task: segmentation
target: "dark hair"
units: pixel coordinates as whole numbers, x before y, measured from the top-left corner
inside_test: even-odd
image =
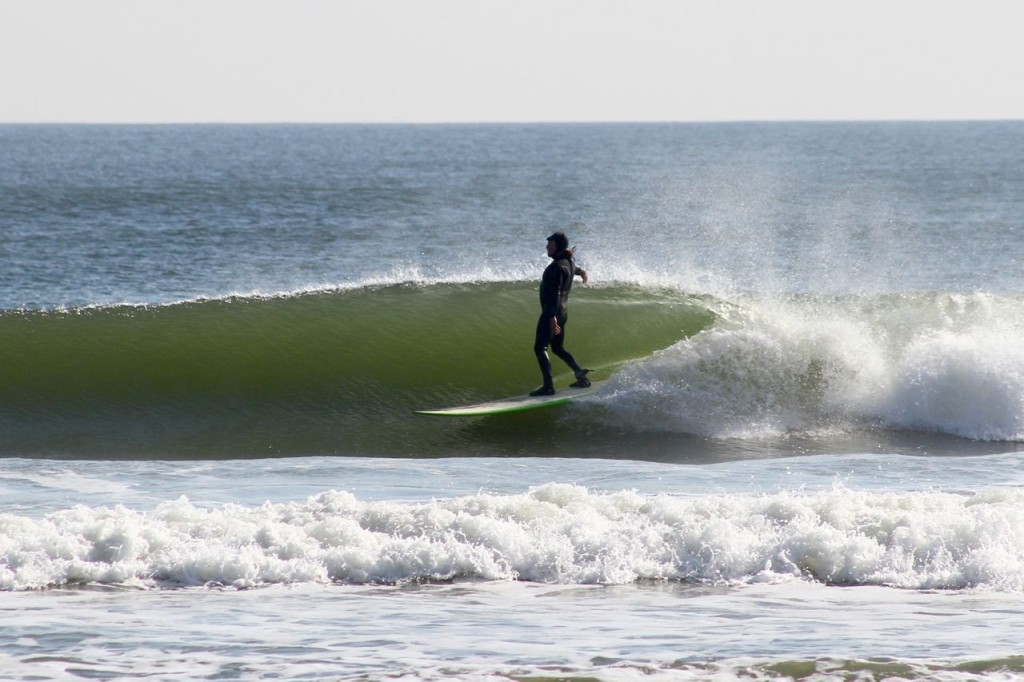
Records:
[[[548,237],[548,241],[553,241],[560,252],[568,249],[569,242],[567,237],[564,232],[558,231]]]

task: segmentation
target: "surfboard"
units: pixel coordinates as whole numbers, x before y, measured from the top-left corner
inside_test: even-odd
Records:
[[[575,399],[590,395],[597,391],[606,382],[602,381],[594,381],[589,388],[566,388],[560,389],[552,396],[520,396],[460,406],[428,410],[416,410],[417,414],[433,416],[460,417],[472,417],[512,413],[551,407],[565,404]]]

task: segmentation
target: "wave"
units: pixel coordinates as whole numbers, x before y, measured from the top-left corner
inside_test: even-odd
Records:
[[[1024,302],[1019,298],[979,294],[920,293],[916,294],[829,298],[757,299],[722,310],[716,324],[620,371],[607,394],[612,420],[632,427],[722,438],[759,439],[797,434],[825,436],[866,428],[937,433],[982,441],[1021,441],[1024,435]]]
[[[979,589],[1018,593],[1024,592],[1024,492],[1013,490],[968,494],[933,492],[861,492],[841,488],[815,493],[690,495],[643,495],[633,491],[595,492],[574,484],[548,483],[517,495],[480,494],[415,503],[361,501],[349,492],[328,491],[301,502],[247,506],[232,504],[203,509],[183,497],[142,512],[123,507],[74,507],[37,519],[9,514],[0,515],[0,589],[21,590],[73,585],[117,585],[136,587],[218,586],[244,588],[286,583],[389,584],[420,581],[515,580],[573,584],[627,584],[642,580],[669,580],[714,585],[807,580],[833,585],[877,585],[916,589]]]
[[[494,282],[387,285],[279,296],[232,297],[155,306],[111,306],[52,311],[9,311],[0,317],[0,453],[27,456],[272,456],[295,454],[357,454],[416,455],[448,451],[447,428],[412,415],[413,409],[525,393],[540,380],[532,350],[537,307],[534,284]],[[697,298],[672,292],[613,287],[593,287],[575,300],[569,330],[570,348],[598,372],[667,346],[712,324],[715,315]]]
[[[441,422],[412,414],[414,410],[526,393],[540,381],[531,346],[537,306],[532,282],[439,282],[375,285],[274,296],[231,297],[154,306],[127,305],[0,313],[0,455],[30,456],[195,458],[332,454],[386,456],[531,455],[600,456],[656,459],[718,457],[715,441],[771,444],[811,440],[818,451],[865,432],[895,448],[903,433],[926,433],[983,441],[1024,441],[1024,300],[987,294],[930,293],[822,298],[736,296],[729,299],[685,293],[673,288],[620,284],[588,287],[574,296],[567,344],[596,377],[611,379],[594,400],[567,408],[502,419]]]

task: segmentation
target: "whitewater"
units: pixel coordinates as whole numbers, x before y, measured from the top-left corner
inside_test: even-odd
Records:
[[[1013,679],[1024,673],[1024,465],[1024,304],[1019,242],[1024,126],[1017,122],[945,123],[506,125],[480,126],[0,126],[0,584],[0,675],[15,679],[776,679]],[[593,397],[556,409],[472,421],[426,418],[414,410],[526,393],[540,381],[531,348],[546,235],[565,229],[592,281],[573,288],[567,346],[606,385]]]

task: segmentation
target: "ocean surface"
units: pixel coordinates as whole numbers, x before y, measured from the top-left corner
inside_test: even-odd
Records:
[[[454,679],[477,680],[1008,680],[1024,673],[1024,122],[233,126],[0,126],[0,680]],[[595,396],[555,409],[476,419],[432,418],[413,411],[523,394],[541,383],[532,347],[547,234],[566,230],[591,281],[573,287],[566,346],[606,384]],[[574,379],[555,359],[557,388]]]

